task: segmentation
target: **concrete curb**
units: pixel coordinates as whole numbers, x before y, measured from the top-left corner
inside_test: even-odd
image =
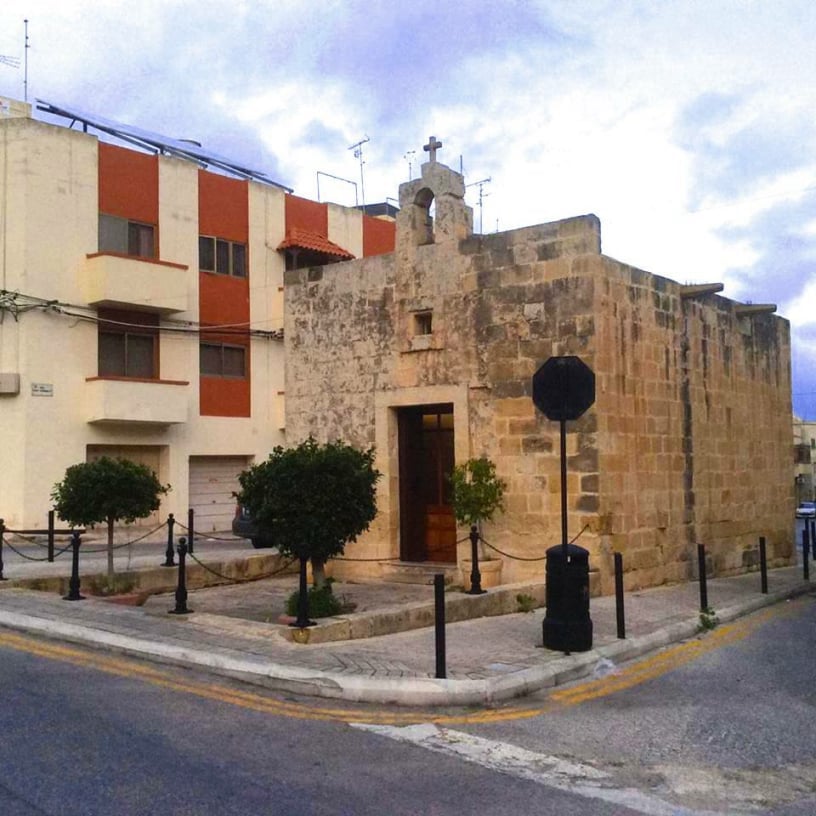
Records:
[[[540,667],[533,667],[499,677],[475,680],[468,679],[398,678],[344,675],[273,663],[260,657],[256,659],[240,658],[133,637],[41,617],[0,610],[0,626],[85,645],[102,646],[124,653],[169,664],[197,667],[271,688],[319,697],[358,702],[412,706],[464,706],[496,703],[583,678],[589,675],[600,660],[626,661],[695,636],[699,625],[698,616],[675,623],[645,635],[612,643],[590,651],[553,660]],[[760,609],[806,593],[812,589],[812,585],[803,583],[784,590],[753,598],[722,609],[717,615],[723,623]]]

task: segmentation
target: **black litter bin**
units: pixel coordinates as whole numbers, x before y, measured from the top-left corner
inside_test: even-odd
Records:
[[[566,652],[582,652],[592,649],[592,622],[589,615],[589,575],[588,550],[571,544],[566,547],[566,559],[563,545],[554,546],[546,551],[546,614],[543,624],[543,644],[546,648]]]

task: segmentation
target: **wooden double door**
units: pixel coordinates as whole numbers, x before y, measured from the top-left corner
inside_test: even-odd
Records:
[[[456,523],[450,503],[450,475],[454,466],[454,419],[452,403],[401,408],[398,413],[400,500],[400,560],[412,562],[426,561],[456,563]]]

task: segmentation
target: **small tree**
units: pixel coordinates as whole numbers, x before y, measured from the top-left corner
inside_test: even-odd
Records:
[[[107,550],[107,568],[109,580],[114,576],[113,551],[113,528],[116,521],[131,523],[138,518],[144,518],[159,508],[162,495],[168,492],[170,486],[163,486],[150,467],[121,458],[113,459],[104,456],[94,461],[77,464],[68,468],[62,481],[54,486],[51,496],[58,517],[72,525],[82,526],[106,522],[108,535]]]
[[[497,477],[495,464],[485,457],[471,459],[453,469],[450,479],[452,491],[451,502],[456,519],[461,524],[480,526],[482,521],[489,521],[496,512],[504,509],[504,493],[507,487],[506,482]]]
[[[277,446],[267,460],[252,467],[240,475],[241,490],[237,500],[247,508],[261,532],[273,539],[282,555],[299,558],[301,565],[300,600],[297,626],[308,625],[308,611],[306,605],[306,561],[312,560],[315,584],[320,587],[324,580],[323,566],[329,558],[343,554],[346,543],[355,541],[368,527],[376,515],[376,483],[381,474],[373,467],[374,449],[362,451],[339,441],[319,445],[312,437],[288,450]]]
[[[470,578],[471,582],[469,594],[482,594],[481,575],[479,569],[479,544],[481,540],[481,522],[491,519],[496,511],[503,509],[503,499],[506,483],[496,476],[494,463],[485,457],[471,459],[453,469],[450,479],[451,489],[451,502],[457,522],[470,525],[471,555],[472,566]]]

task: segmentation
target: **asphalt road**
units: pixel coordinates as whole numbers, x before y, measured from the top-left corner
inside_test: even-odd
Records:
[[[684,816],[754,813],[794,816],[816,813],[816,598],[808,596],[717,629],[703,638],[623,667],[603,667],[596,679],[488,711],[413,712],[409,710],[362,708],[285,697],[198,675],[0,632],[0,813],[4,816],[122,814],[288,814],[379,814],[558,814]]]
[[[20,638],[21,648],[0,647],[0,814],[8,816],[72,816],[164,814],[168,816],[244,816],[325,814],[359,816],[470,814],[547,814],[567,816],[587,813],[582,798],[409,745],[331,719],[309,721],[307,708],[298,707],[296,716],[270,713],[229,701],[229,690],[220,679],[211,698],[206,697],[209,681],[177,671],[160,670],[159,679],[136,679],[118,674],[117,669],[130,661],[82,665],[81,657],[65,662],[57,652],[47,657],[29,653],[41,642]],[[631,812],[604,804],[591,813],[626,816]],[[189,682],[199,691],[186,693]]]

